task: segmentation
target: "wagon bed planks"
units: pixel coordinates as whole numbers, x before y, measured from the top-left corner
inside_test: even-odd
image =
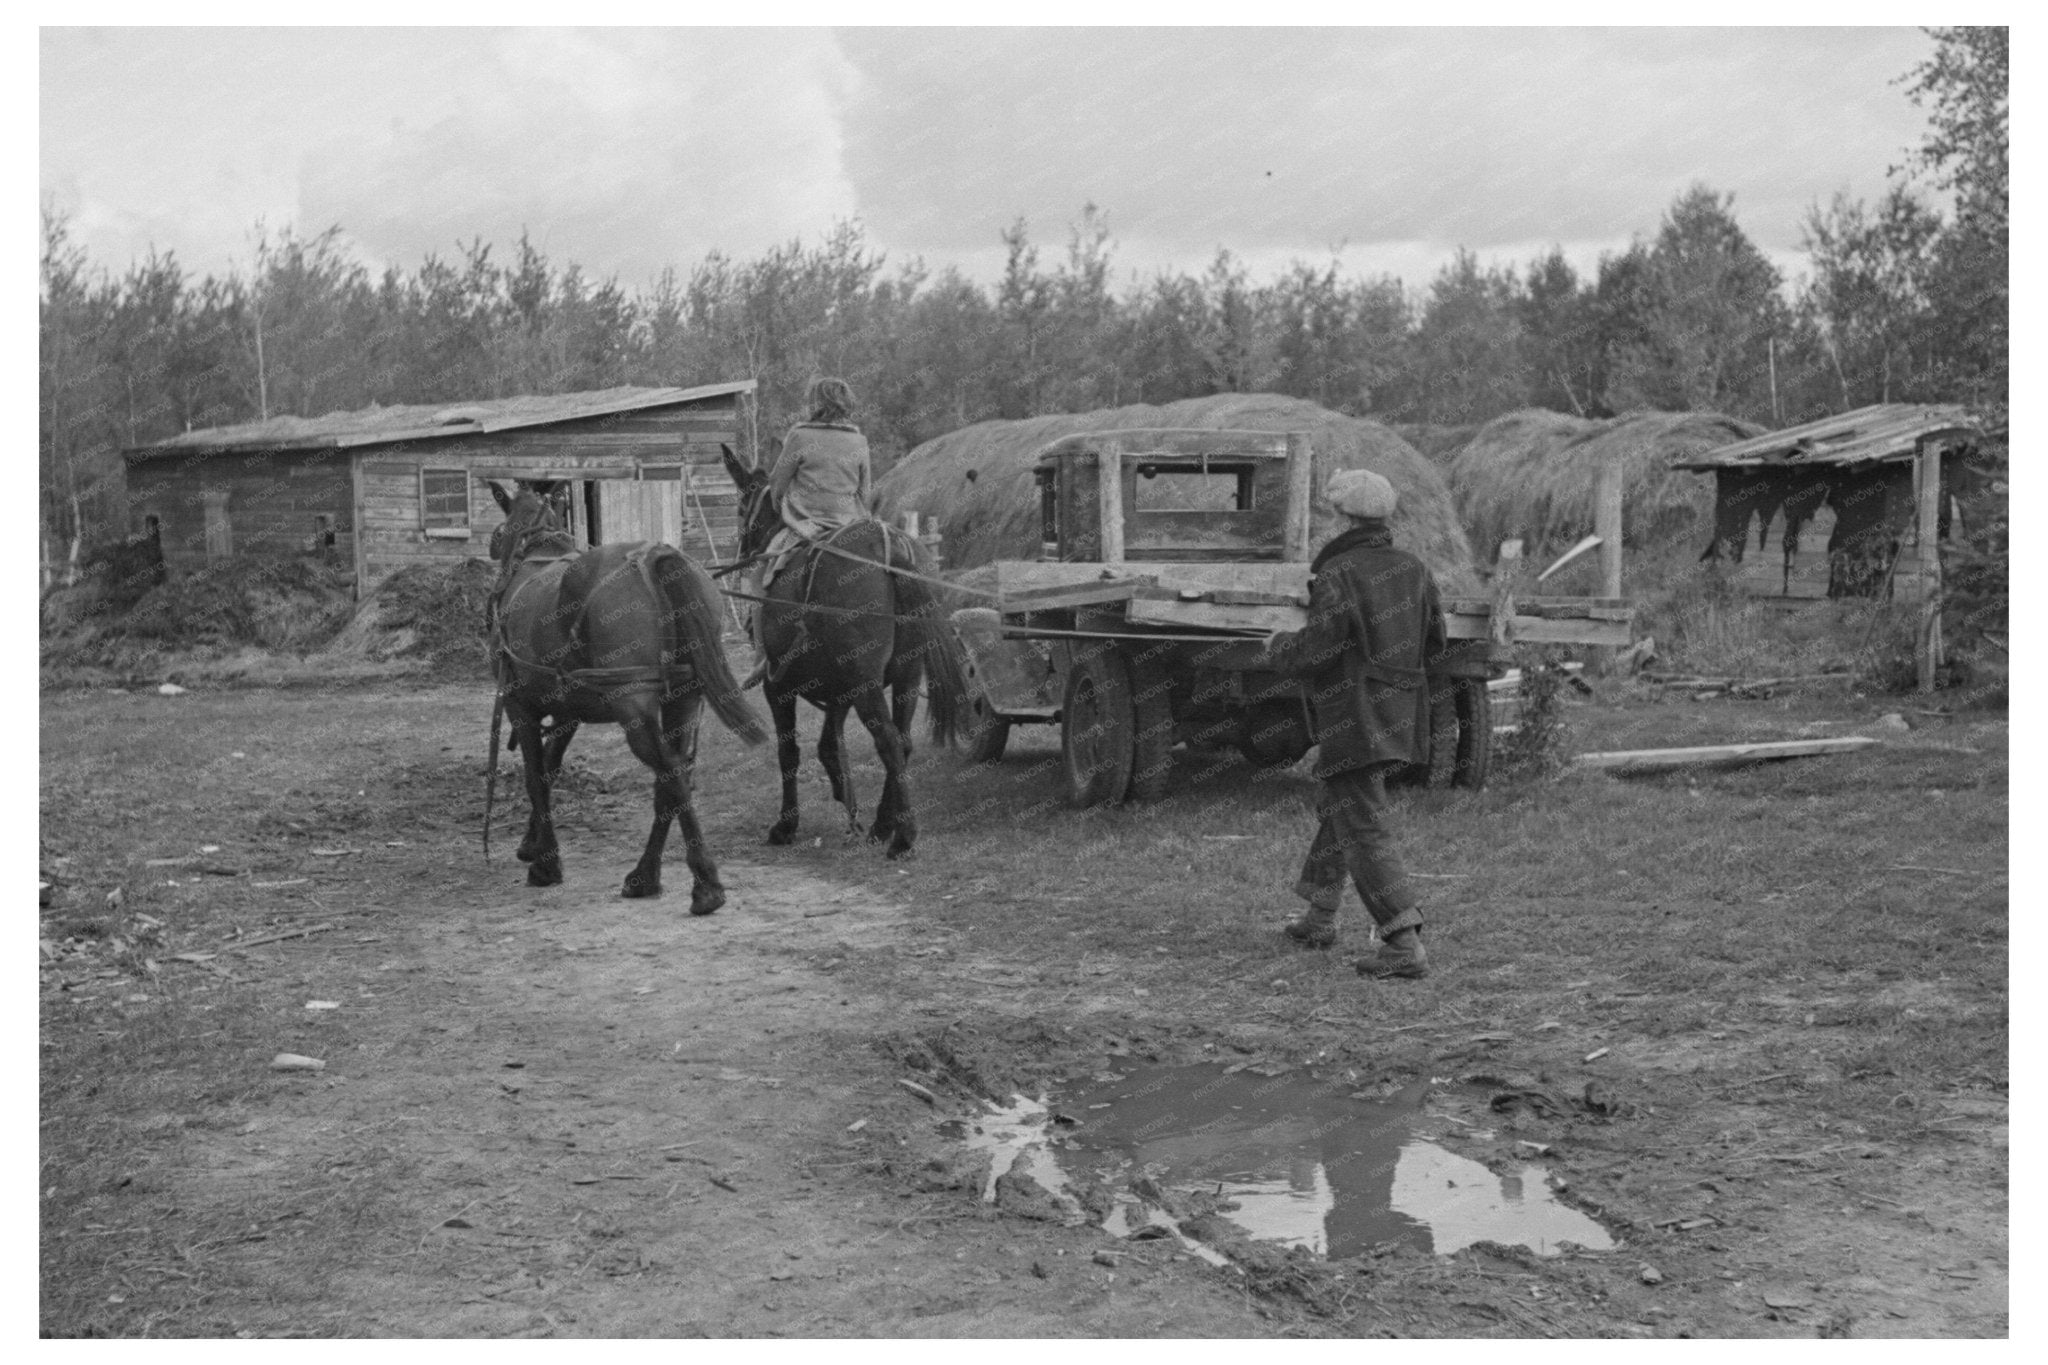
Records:
[[[1298,630],[1305,624],[1309,565],[1297,563],[1226,563],[1150,562],[1107,565],[1091,561],[1055,562],[1000,561],[992,566],[996,608],[1006,616],[1125,604],[1125,619],[1132,624],[1257,635]],[[1579,644],[1624,647],[1629,644],[1633,607],[1623,598],[1516,597],[1516,611],[1505,634],[1511,642]],[[1447,634],[1453,640],[1489,639],[1492,604],[1484,599],[1461,597],[1444,600]]]

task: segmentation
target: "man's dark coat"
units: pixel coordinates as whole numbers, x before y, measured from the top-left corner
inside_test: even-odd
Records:
[[[1300,631],[1276,637],[1267,646],[1266,667],[1308,679],[1318,746],[1315,770],[1319,778],[1385,763],[1426,763],[1429,757],[1430,705],[1424,661],[1442,653],[1446,637],[1438,590],[1429,569],[1413,555],[1394,548],[1385,521],[1361,521],[1323,546],[1313,562],[1308,624]]]

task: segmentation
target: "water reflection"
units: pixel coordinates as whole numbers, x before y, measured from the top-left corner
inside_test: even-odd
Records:
[[[1349,1097],[1348,1086],[1323,1083],[1302,1072],[1270,1078],[1214,1066],[1147,1067],[1066,1098],[1061,1111],[1086,1118],[1055,1153],[1071,1169],[1089,1168],[1126,1187],[1145,1178],[1185,1195],[1197,1193],[1236,1204],[1221,1214],[1256,1239],[1306,1248],[1320,1255],[1347,1257],[1384,1241],[1401,1240],[1443,1255],[1482,1239],[1524,1247],[1553,1256],[1566,1241],[1601,1250],[1613,1244],[1600,1224],[1553,1199],[1546,1172],[1530,1165],[1504,1177],[1414,1135],[1422,1091],[1382,1104]]]

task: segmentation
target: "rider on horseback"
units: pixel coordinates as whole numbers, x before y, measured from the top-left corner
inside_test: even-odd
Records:
[[[855,399],[849,384],[842,378],[822,377],[812,381],[806,393],[807,420],[791,426],[769,480],[785,525],[767,545],[765,562],[751,571],[750,593],[758,598],[799,549],[844,526],[867,518],[871,481],[871,462],[867,439],[851,421]],[[742,689],[761,683],[768,670],[758,607],[752,614],[752,633],[757,662]]]

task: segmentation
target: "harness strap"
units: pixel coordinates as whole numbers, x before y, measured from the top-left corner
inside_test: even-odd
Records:
[[[601,690],[642,682],[655,683],[667,691],[677,679],[696,680],[695,667],[686,661],[671,661],[656,665],[570,668],[526,658],[513,647],[503,609],[525,584],[508,574],[487,604],[492,615],[496,652],[505,663],[551,676],[557,693],[564,698],[576,690]],[[628,558],[638,569],[658,603],[665,598],[653,576],[651,554],[645,550],[636,550]],[[569,632],[573,640],[580,630],[590,604],[585,602]],[[550,558],[546,562],[578,558],[580,551]],[[509,684],[510,678],[501,678],[500,696]],[[536,561],[530,559],[519,562],[519,568]]]

